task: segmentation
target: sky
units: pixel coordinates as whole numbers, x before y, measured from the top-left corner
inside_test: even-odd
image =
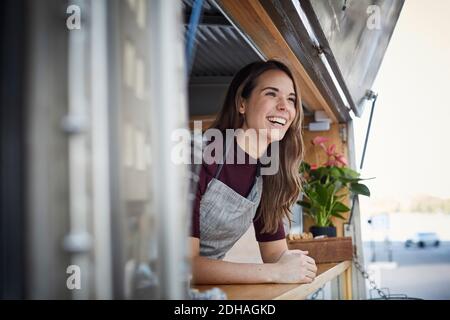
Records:
[[[373,87],[378,94],[362,176],[377,178],[366,183],[372,191],[372,200],[388,197],[408,198],[418,194],[424,194],[444,198],[450,198],[450,16],[450,1],[446,0],[425,1],[421,0],[406,0]],[[358,167],[371,107],[367,106],[362,118],[354,120],[355,128]]]

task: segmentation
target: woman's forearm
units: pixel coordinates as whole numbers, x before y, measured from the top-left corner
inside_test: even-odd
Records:
[[[200,256],[195,256],[192,262],[193,284],[228,284],[261,283],[273,283],[277,282],[276,275],[276,264],[270,263],[259,264],[253,263],[237,263],[219,260],[215,260]]]

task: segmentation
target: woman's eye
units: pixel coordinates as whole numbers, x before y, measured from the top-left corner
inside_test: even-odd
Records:
[[[289,101],[293,103],[294,105],[296,101],[294,98],[290,98]]]
[[[268,92],[265,94],[273,97],[277,96],[276,95],[275,92]]]

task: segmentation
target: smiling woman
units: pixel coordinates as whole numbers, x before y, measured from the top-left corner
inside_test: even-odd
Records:
[[[239,113],[243,119],[242,129],[247,130],[251,128],[257,130],[266,129],[268,134],[268,141],[276,141],[281,140],[295,118],[296,114],[296,95],[292,81],[286,73],[278,69],[267,71],[260,75],[254,89],[252,94],[248,95],[248,92],[243,92],[243,97],[242,102],[239,107]],[[281,131],[275,130],[270,129],[278,129]],[[271,136],[275,134],[278,136]]]
[[[231,143],[224,148],[225,164],[218,161],[209,164],[203,163],[200,171],[198,186],[194,203],[192,225],[193,281],[198,284],[239,283],[310,283],[315,277],[317,269],[314,260],[305,252],[298,250],[288,250],[285,238],[283,223],[284,218],[290,219],[291,214],[290,209],[297,199],[300,191],[300,179],[298,168],[303,156],[303,143],[301,133],[302,112],[299,94],[292,74],[288,67],[280,62],[271,60],[266,62],[257,62],[247,65],[236,74],[229,87],[222,109],[212,127],[223,133],[230,129],[236,130],[236,134]],[[255,229],[263,264],[250,264],[226,262],[222,260],[226,253],[247,230],[253,222]],[[269,175],[262,174],[260,158],[270,152],[272,160],[280,163],[277,171]],[[225,156],[229,150],[245,151],[245,164]]]

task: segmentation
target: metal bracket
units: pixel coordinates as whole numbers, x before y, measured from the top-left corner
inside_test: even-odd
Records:
[[[90,251],[92,247],[92,239],[91,235],[85,232],[72,232],[65,237],[63,241],[63,246],[64,250],[72,254],[75,254],[86,253]]]
[[[342,142],[345,143],[346,143],[348,139],[347,128],[345,124],[340,124],[339,127],[339,134]]]
[[[62,119],[61,126],[64,132],[71,135],[80,134],[86,132],[88,128],[87,120],[86,117],[79,115],[72,114],[68,114]]]

